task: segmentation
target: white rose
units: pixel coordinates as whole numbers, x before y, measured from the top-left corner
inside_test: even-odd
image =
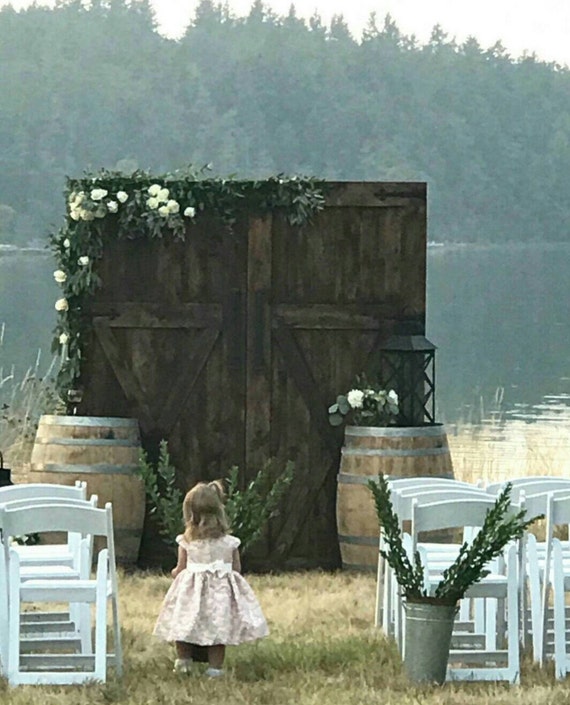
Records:
[[[118,209],[118,203],[115,201],[109,201],[107,204],[107,208],[110,213],[117,213]]]
[[[101,200],[108,195],[108,191],[104,189],[100,188],[97,188],[92,190],[90,196],[91,194],[91,199],[94,201],[99,201]]]
[[[194,218],[196,212],[195,208],[191,207],[187,207],[184,211],[184,216],[187,217]]]
[[[78,264],[81,266],[86,266],[89,264],[89,260],[90,261],[88,256],[80,256],[78,259]]]
[[[168,200],[169,196],[169,190],[166,188],[162,188],[157,195],[158,200],[161,202],[165,202]]]
[[[161,205],[158,209],[159,214],[164,217],[168,217],[170,213],[168,206],[164,205],[162,207]]]
[[[65,249],[69,249],[71,244],[69,239],[67,238],[65,238],[63,242],[63,246]]]
[[[398,403],[398,395],[393,389],[388,392],[387,398],[390,403],[397,405]]]
[[[150,209],[154,209],[158,208],[159,204],[159,200],[155,197],[152,197],[147,200],[147,205]]]
[[[58,311],[67,311],[69,307],[68,302],[66,298],[59,298],[55,303],[55,309]]]
[[[127,201],[129,197],[127,193],[123,191],[119,191],[116,195],[117,200],[122,204],[126,202]]]
[[[170,199],[166,204],[166,208],[167,207],[170,213],[175,214],[179,213],[180,209],[180,207],[179,203],[175,200]]]
[[[65,282],[67,278],[67,274],[62,270],[55,270],[53,274],[55,281],[59,284],[61,284]]]
[[[59,342],[61,345],[65,345],[67,344],[69,340],[69,336],[65,333],[61,333],[59,337]]]
[[[350,406],[354,409],[358,409],[363,407],[364,394],[361,390],[353,389],[348,392],[347,397],[347,401]]]
[[[75,221],[79,221],[81,217],[81,213],[78,209],[74,207],[75,208],[70,209],[70,217]]]
[[[159,184],[153,184],[148,188],[148,192],[151,197],[157,197],[160,192],[162,188]]]

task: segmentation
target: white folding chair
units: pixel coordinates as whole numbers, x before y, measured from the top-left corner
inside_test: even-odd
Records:
[[[505,680],[518,684],[520,677],[519,609],[517,546],[513,543],[506,549],[506,561],[496,560],[489,566],[491,573],[470,588],[464,597],[471,598],[481,598],[490,602],[487,619],[490,624],[496,625],[495,630],[502,642],[507,637],[507,649],[498,649],[486,640],[476,648],[474,643],[465,648],[450,650],[450,664],[460,664],[448,667],[448,680]],[[489,510],[495,503],[489,498],[465,498],[459,502],[447,500],[422,504],[417,500],[413,502],[412,511],[411,554],[422,546],[418,538],[422,532],[466,527],[481,527]],[[428,565],[424,571],[426,581],[425,586],[428,594],[433,594],[442,577],[443,570],[453,561],[447,561],[446,565],[430,566],[427,556]],[[513,512],[521,508],[513,504]],[[434,566],[440,570],[434,571]]]
[[[106,547],[98,552],[96,578],[46,579],[23,579],[18,551],[11,549],[8,556],[8,619],[7,640],[2,649],[5,660],[3,667],[10,685],[29,684],[62,684],[83,683],[91,680],[106,681],[107,661],[114,664],[118,675],[122,673],[122,656],[117,596],[117,581],[113,532],[112,509],[110,503],[103,509],[90,507],[51,504],[35,507],[32,513],[28,508],[0,509],[0,516],[4,530],[5,539],[22,534],[60,531],[80,533],[83,537],[100,535],[106,539]],[[42,653],[22,654],[21,633],[21,606],[26,603],[39,603],[60,602],[95,605],[95,653]],[[111,601],[114,642],[114,654],[107,654],[107,601]],[[82,572],[87,568],[88,546],[83,542],[82,551]],[[58,642],[48,644],[56,649]]]

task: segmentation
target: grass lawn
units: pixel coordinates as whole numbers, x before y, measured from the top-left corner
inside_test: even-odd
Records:
[[[552,667],[541,671],[525,659],[522,670],[522,685],[518,687],[500,683],[479,683],[447,684],[442,687],[412,687],[406,681],[396,649],[373,626],[375,582],[373,575],[314,572],[248,577],[263,606],[271,631],[269,638],[253,644],[227,648],[226,675],[223,679],[208,679],[201,675],[203,667],[198,666],[196,675],[183,676],[172,673],[173,647],[153,638],[151,633],[162,598],[170,582],[168,577],[148,574],[122,575],[120,589],[126,674],[120,682],[113,677],[104,685],[8,688],[5,681],[0,680],[0,702],[4,705],[80,705],[84,703],[124,703],[128,705],[174,705],[178,703],[238,705],[474,705],[515,703],[519,705],[570,705],[570,686],[565,682],[554,682]]]

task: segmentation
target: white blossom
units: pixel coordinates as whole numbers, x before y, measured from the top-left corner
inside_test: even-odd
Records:
[[[116,195],[117,200],[122,204],[126,202],[129,198],[128,194],[124,191],[118,191]]]
[[[65,249],[69,249],[71,244],[69,238],[65,238],[63,242],[63,246]]]
[[[66,298],[59,298],[55,303],[55,309],[58,311],[67,311],[69,307],[68,302]]]
[[[146,202],[147,206],[151,209],[157,209],[159,205],[159,199],[155,197],[150,197]]]
[[[90,195],[92,200],[95,201],[99,201],[101,200],[108,195],[108,191],[105,189],[99,188],[97,188],[92,190]]]
[[[179,203],[175,200],[171,199],[166,204],[167,209],[168,207],[169,213],[175,214],[179,213],[180,209],[180,207]]]
[[[68,342],[69,341],[69,337],[67,333],[61,333],[59,337],[59,343],[62,345],[66,345]]]
[[[347,401],[350,406],[354,409],[358,409],[363,407],[364,394],[361,390],[353,389],[348,392],[347,397]]]
[[[55,280],[58,284],[60,284],[64,283],[67,279],[67,274],[62,270],[59,269],[54,271],[53,275]]]
[[[75,221],[79,221],[81,218],[81,211],[74,207],[70,209],[70,217]]]
[[[160,185],[155,183],[156,184],[152,184],[148,189],[148,192],[150,196],[155,197],[159,194],[162,188]]]
[[[165,188],[162,188],[157,195],[157,197],[160,202],[164,202],[168,201],[169,197],[169,189]]]
[[[168,207],[169,206],[163,205],[158,208],[158,210],[159,214],[164,217],[168,217],[170,215],[170,211]]]
[[[184,211],[184,216],[187,217],[194,218],[196,213],[196,211],[194,207],[187,207]]]
[[[395,390],[391,389],[388,393],[387,398],[389,402],[395,405],[399,404],[398,403],[398,395]]]
[[[110,213],[117,213],[118,209],[118,203],[115,201],[109,201],[107,204],[107,208]]]
[[[78,259],[78,264],[81,266],[86,266],[88,265],[90,260],[89,257],[90,256],[83,255],[85,256],[80,256]]]

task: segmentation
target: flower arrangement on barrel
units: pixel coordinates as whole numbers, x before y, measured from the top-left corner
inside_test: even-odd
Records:
[[[332,426],[339,426],[346,422],[358,426],[382,427],[396,424],[399,411],[398,396],[395,390],[388,390],[382,389],[377,385],[369,383],[365,375],[361,374],[356,380],[356,385],[345,394],[338,395],[335,402],[328,408],[329,422]]]

